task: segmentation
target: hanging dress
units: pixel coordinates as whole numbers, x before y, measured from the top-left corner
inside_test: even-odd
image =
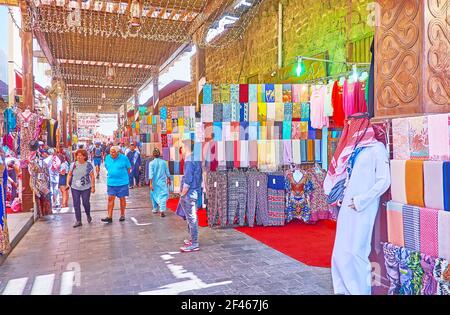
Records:
[[[326,175],[326,171],[322,169],[318,169],[314,167],[307,171],[307,175],[308,175],[312,183],[313,188],[311,194],[310,204],[311,212],[311,224],[320,220],[326,220],[331,218],[331,215],[327,201],[327,197],[324,192],[323,185]]]
[[[35,140],[36,140],[40,132],[40,119],[38,115],[34,113],[30,113],[27,117],[23,112],[18,112],[17,119],[19,124],[20,130],[20,156],[22,161],[29,159],[31,154],[30,147],[30,143]]]
[[[0,187],[0,245],[0,256],[8,252],[10,247],[8,230],[7,226],[6,203],[6,196],[7,174],[5,162],[3,159],[0,159],[0,171],[3,175]]]
[[[286,171],[285,177],[286,189],[287,196],[286,197],[286,223],[296,219],[300,220],[306,223],[310,223],[311,219],[311,214],[310,199],[313,188],[312,182],[307,174],[299,169],[294,169]],[[300,181],[298,182],[294,179],[294,175],[295,171],[300,171],[303,175]]]

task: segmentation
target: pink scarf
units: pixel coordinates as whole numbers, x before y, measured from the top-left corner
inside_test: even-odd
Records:
[[[340,181],[346,178],[347,174],[347,167],[349,159],[353,151],[357,148],[369,146],[377,142],[375,135],[375,132],[368,118],[351,118],[346,121],[340,141],[330,165],[324,184],[325,193],[328,195],[333,187]]]

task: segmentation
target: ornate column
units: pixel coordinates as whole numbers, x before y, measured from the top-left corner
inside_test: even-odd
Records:
[[[66,148],[68,144],[67,137],[67,130],[68,112],[68,101],[66,96],[65,95],[63,99],[62,114],[62,125],[61,129],[62,133],[62,143],[63,143]]]
[[[448,21],[449,1],[437,0],[403,0],[399,1],[379,0],[381,12],[376,34],[375,45],[376,58],[375,83],[375,113],[376,117],[411,115],[423,113],[441,113],[450,112],[450,26]]]

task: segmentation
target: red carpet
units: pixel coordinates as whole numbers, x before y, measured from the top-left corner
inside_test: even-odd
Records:
[[[197,211],[199,222],[199,226],[202,227],[207,227],[208,225],[207,218],[207,214],[206,209],[200,209]],[[167,206],[167,208],[174,212],[176,211],[178,204],[179,200],[178,198],[174,198],[172,199],[168,199]]]
[[[334,243],[336,228],[336,222],[331,220],[323,220],[314,225],[308,225],[297,222],[293,222],[281,227],[245,227],[235,228],[240,232],[244,233],[274,249],[287,255],[309,266],[324,267],[331,267],[331,256]]]

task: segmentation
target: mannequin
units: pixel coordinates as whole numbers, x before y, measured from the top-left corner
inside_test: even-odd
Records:
[[[373,227],[379,206],[380,198],[390,186],[390,177],[388,153],[384,144],[376,140],[374,130],[369,121],[368,116],[359,114],[350,117],[344,128],[343,134],[324,182],[324,190],[326,195],[340,195],[336,203],[341,206],[338,215],[336,236],[332,259],[332,275],[335,294],[371,295],[371,265],[369,259]],[[336,192],[336,187],[344,187],[342,195]],[[343,186],[338,184],[345,182]]]
[[[40,129],[41,121],[38,115],[32,112],[28,106],[23,112],[19,112],[17,116],[18,123],[20,130],[20,140],[21,138],[20,147],[20,157],[23,163],[25,163],[29,160],[30,154],[30,143],[35,140],[36,140],[40,133]]]

